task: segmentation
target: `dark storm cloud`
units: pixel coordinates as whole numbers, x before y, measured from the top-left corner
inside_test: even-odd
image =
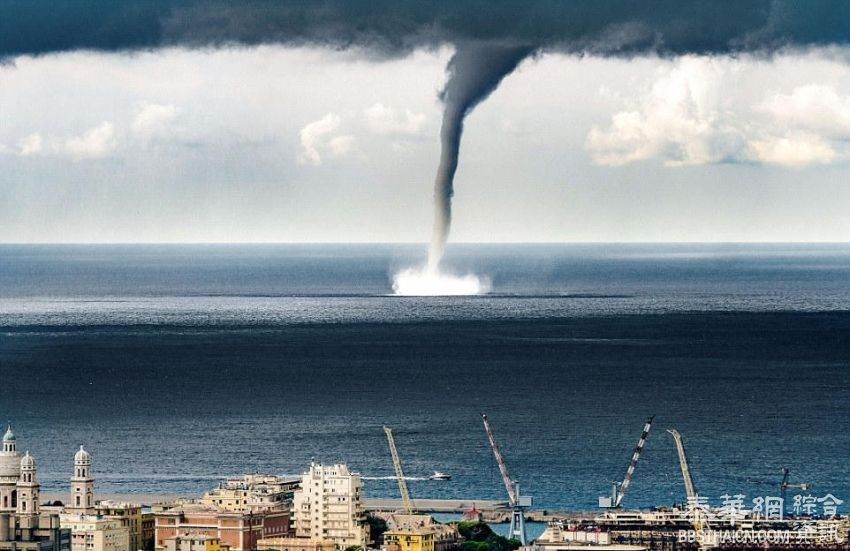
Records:
[[[613,55],[653,51],[665,54],[767,51],[786,46],[824,45],[850,42],[850,2],[840,0],[772,1],[709,0],[694,2],[678,0],[641,1],[629,0],[561,1],[408,0],[242,1],[236,2],[83,0],[64,2],[29,0],[0,0],[0,57],[84,49],[115,51],[177,46],[197,47],[236,44],[286,43],[323,45],[337,48],[360,47],[379,55],[400,55],[416,47],[473,40],[504,42],[545,49]]]

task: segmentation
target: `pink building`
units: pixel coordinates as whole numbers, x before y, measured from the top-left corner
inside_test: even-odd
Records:
[[[209,536],[220,539],[221,544],[229,546],[233,551],[246,551],[256,548],[259,538],[284,537],[289,534],[289,511],[269,511],[250,513],[224,511],[196,504],[189,504],[177,508],[155,513],[155,546],[157,551],[164,551],[166,539],[188,534]]]

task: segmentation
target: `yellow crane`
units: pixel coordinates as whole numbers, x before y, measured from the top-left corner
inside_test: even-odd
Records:
[[[696,497],[696,492],[690,472],[685,451],[681,434],[677,431],[669,428],[668,431],[674,438],[677,449],[678,456],[686,491],[687,498],[693,501]]]
[[[406,514],[413,514],[413,509],[408,490],[401,463],[396,447],[391,427],[384,426],[383,429],[385,431],[391,455],[401,497],[404,509]]]
[[[696,490],[691,475],[681,434],[677,431],[669,428],[667,432],[673,436],[676,446],[681,470],[688,500],[688,507],[692,516],[692,522],[700,549],[710,549],[716,545],[706,534],[703,529],[708,523],[703,521],[703,513],[698,502]]]

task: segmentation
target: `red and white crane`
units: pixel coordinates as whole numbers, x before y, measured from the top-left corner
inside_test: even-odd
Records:
[[[629,486],[637,464],[650,431],[654,417],[654,415],[647,418],[643,431],[634,450],[625,476],[622,482],[613,482],[611,497],[603,496],[599,498],[599,506],[603,508],[620,508],[625,494]]]

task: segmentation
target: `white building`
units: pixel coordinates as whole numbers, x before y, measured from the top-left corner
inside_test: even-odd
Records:
[[[253,512],[289,510],[294,491],[299,487],[300,479],[296,478],[285,478],[273,475],[256,473],[245,475],[241,477],[229,478],[219,484],[219,487],[205,493],[199,501],[201,504],[223,510],[239,512]]]
[[[38,524],[40,491],[35,460],[28,452],[23,456],[17,451],[16,442],[16,437],[10,424],[3,437],[0,455],[0,513],[18,514],[21,525],[27,528],[37,528]]]
[[[67,533],[61,529],[58,516],[49,512],[40,512],[40,486],[38,481],[36,460],[28,452],[22,456],[17,450],[17,440],[10,424],[2,438],[2,449],[0,449],[0,550],[25,551],[68,551]]]
[[[94,498],[94,484],[91,455],[81,446],[74,456],[74,465],[71,486],[70,502],[60,516],[61,528],[71,530],[71,551],[131,551],[131,526],[121,518],[101,516],[98,512]]]
[[[118,520],[102,518],[94,515],[85,515],[63,514],[61,518],[62,528],[69,528],[71,532],[71,551],[129,551],[129,529]]]
[[[95,514],[103,518],[119,521],[124,526],[128,528],[130,541],[129,547],[130,551],[137,551],[145,549],[153,550],[154,538],[154,519],[153,514],[144,512],[142,505],[138,503],[118,502],[110,500],[98,500],[96,504]]]
[[[294,493],[293,516],[297,537],[318,540],[328,539],[334,541],[338,548],[342,549],[352,545],[363,545],[368,539],[367,527],[365,523],[361,501],[361,481],[359,473],[351,473],[346,465],[339,464],[328,466],[311,462],[310,470],[303,474],[300,489]]]
[[[17,450],[15,436],[10,424],[3,437],[0,455],[0,513],[18,514],[20,525],[27,528],[34,528],[38,526],[37,518],[39,514],[39,495],[40,486],[38,482],[35,459],[28,452],[22,457]]]

